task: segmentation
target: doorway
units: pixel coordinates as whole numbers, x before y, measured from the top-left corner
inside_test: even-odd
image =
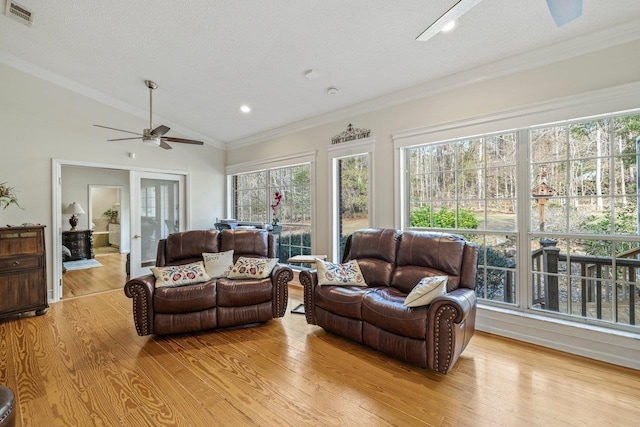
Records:
[[[168,188],[161,190],[161,200],[173,200],[160,203],[160,217],[164,226],[156,235],[161,237],[173,226],[173,230],[184,230],[189,228],[188,211],[188,173],[183,171],[171,171],[147,169],[143,172],[133,168],[95,163],[70,161],[52,159],[53,176],[52,185],[52,214],[53,222],[52,238],[53,284],[52,295],[48,296],[50,302],[57,302],[64,297],[68,298],[113,289],[121,289],[129,277],[136,277],[133,260],[136,256],[140,259],[140,247],[131,246],[140,236],[140,186],[135,185],[135,177],[162,179],[174,181],[177,176],[180,183],[178,192],[173,192]],[[71,231],[70,214],[65,213],[67,207],[74,202],[84,207],[82,213],[78,214],[76,229],[93,233],[90,217],[101,217],[101,208],[91,208],[91,215],[87,214],[91,205],[89,201],[89,186],[116,187],[121,188],[118,216],[120,224],[120,256],[116,263],[111,263],[98,257],[98,262],[103,266],[85,269],[76,274],[63,267],[63,233]],[[79,290],[70,295],[64,290],[75,280]],[[134,233],[132,220],[138,218],[136,233]],[[89,259],[96,261],[95,254]]]
[[[128,171],[105,168],[66,165],[61,168],[61,198],[63,207],[74,202],[84,208],[85,213],[78,214],[77,230],[72,232],[63,209],[62,228],[62,248],[63,254],[61,283],[63,300],[109,290],[121,288],[128,279],[126,264],[129,248],[122,236],[129,236],[129,203],[128,199],[129,189],[129,175]],[[66,247],[74,253],[72,257],[64,256]],[[84,248],[79,252],[78,247]]]

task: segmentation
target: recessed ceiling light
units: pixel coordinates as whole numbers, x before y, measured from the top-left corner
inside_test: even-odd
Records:
[[[243,105],[240,107],[240,111],[243,113],[247,114],[251,112],[251,108],[247,105]]]
[[[457,23],[457,21],[455,20],[451,20],[444,25],[440,31],[441,32],[448,32],[452,30],[456,27]]]
[[[330,95],[337,95],[339,93],[339,89],[335,87],[329,87],[327,90],[327,94]]]

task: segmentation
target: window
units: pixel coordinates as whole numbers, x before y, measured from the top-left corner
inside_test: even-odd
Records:
[[[242,223],[253,223],[257,225],[270,224],[275,221],[282,229],[279,235],[279,257],[281,262],[286,262],[289,257],[297,255],[311,255],[311,167],[309,163],[300,165],[283,167],[253,172],[237,174],[233,176],[233,210],[235,219]],[[283,196],[275,210],[271,207],[276,191]]]
[[[640,114],[623,114],[535,127],[514,131],[419,145],[405,148],[402,158],[405,165],[405,220],[409,227],[442,230],[460,234],[480,245],[476,294],[484,303],[513,306],[521,310],[637,332],[640,312],[640,244],[638,208],[640,204],[638,167],[640,138]]]
[[[530,131],[530,180],[536,190],[545,185],[549,194],[541,196],[533,194],[530,229],[531,248],[533,265],[531,275],[533,298],[530,305],[537,310],[560,313],[571,316],[629,325],[634,325],[640,314],[638,299],[638,284],[640,277],[640,237],[638,231],[638,155],[637,147],[640,142],[640,115],[624,115],[537,128]]]
[[[406,157],[408,162],[407,179],[410,205],[408,223],[411,228],[437,228],[460,234],[480,246],[476,292],[480,298],[514,304],[516,300],[516,261],[518,236],[516,222],[517,187],[515,174],[517,145],[515,132],[470,139],[466,139],[408,148]]]
[[[375,138],[372,137],[344,143],[333,144],[327,148],[329,160],[329,171],[331,194],[331,207],[330,226],[332,238],[329,259],[335,262],[341,261],[345,243],[348,236],[356,230],[373,226],[373,189]]]
[[[361,229],[369,227],[369,156],[366,154],[359,155],[336,159],[337,175],[338,199],[337,208],[338,212],[337,237],[339,241],[337,260],[341,260],[343,255],[343,251],[347,237],[355,231]]]

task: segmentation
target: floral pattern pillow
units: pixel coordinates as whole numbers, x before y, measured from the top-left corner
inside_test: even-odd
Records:
[[[278,262],[277,258],[270,259],[266,258],[257,258],[239,257],[227,276],[228,278],[233,279],[247,278],[248,279],[260,279],[267,278]]]
[[[214,253],[203,253],[204,264],[206,272],[212,279],[217,278],[226,277],[234,265],[233,260],[233,256],[234,250],[229,250],[229,251]]]
[[[170,287],[188,285],[207,281],[211,280],[204,267],[204,263],[201,261],[199,262],[183,265],[160,267],[151,267],[151,270],[156,279],[156,287]]]
[[[356,260],[353,260],[343,264],[337,264],[316,259],[317,269],[318,285],[331,285],[356,286],[367,287],[362,273]]]

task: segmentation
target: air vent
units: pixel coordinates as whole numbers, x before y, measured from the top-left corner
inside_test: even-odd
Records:
[[[33,12],[29,11],[23,6],[11,0],[7,0],[5,15],[14,19],[22,23],[27,26],[31,26],[33,21]]]

